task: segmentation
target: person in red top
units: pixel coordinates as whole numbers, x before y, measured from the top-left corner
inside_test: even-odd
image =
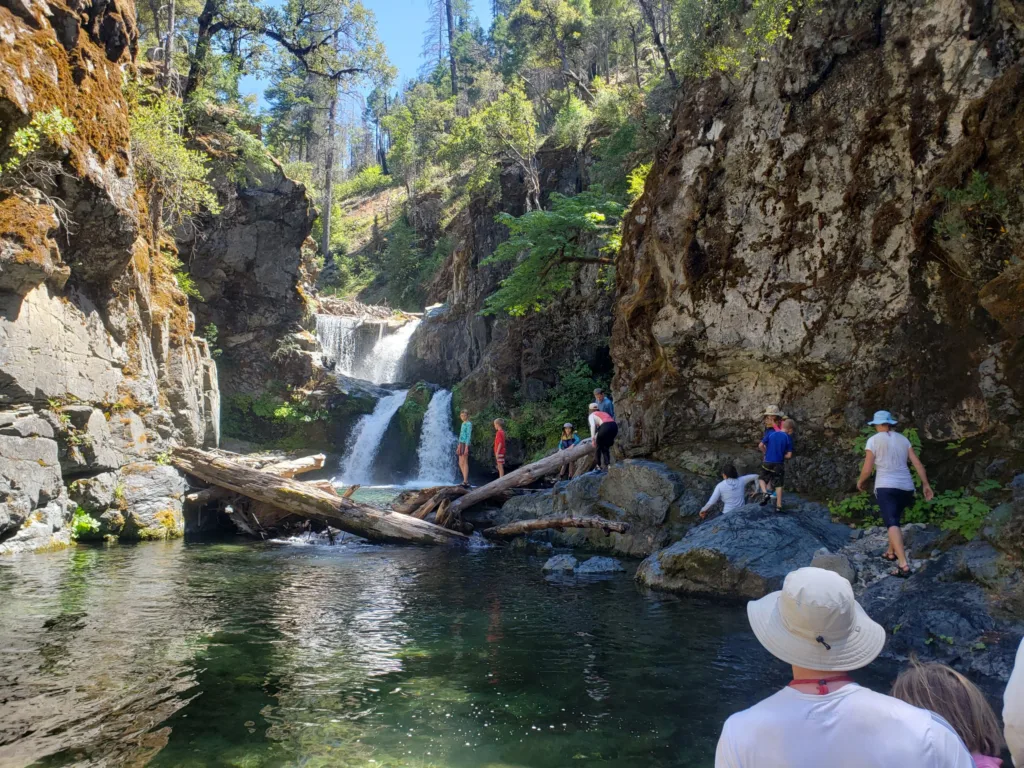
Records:
[[[506,437],[504,429],[505,425],[504,420],[499,418],[494,421],[495,435],[493,447],[499,478],[504,476],[504,467],[506,448]]]

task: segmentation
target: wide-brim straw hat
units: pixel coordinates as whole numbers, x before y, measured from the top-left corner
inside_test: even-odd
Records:
[[[764,412],[761,416],[777,416],[782,417],[784,415],[777,405],[770,405],[766,407]]]
[[[866,666],[878,656],[885,643],[885,629],[871,619],[855,599],[851,585],[845,578],[833,572],[818,568],[806,567],[787,574],[782,590],[747,604],[748,620],[759,642],[776,657],[792,665],[819,671],[851,671]]]

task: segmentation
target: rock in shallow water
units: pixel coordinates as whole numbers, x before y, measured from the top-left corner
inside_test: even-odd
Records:
[[[618,559],[607,557],[594,557],[585,561],[576,567],[575,572],[578,574],[593,574],[623,572],[626,571]]]
[[[560,572],[565,573],[574,571],[578,562],[576,558],[570,555],[563,554],[551,557],[544,565],[542,570],[546,572]]]
[[[808,565],[820,548],[837,549],[849,540],[848,528],[831,523],[827,509],[821,505],[795,501],[793,511],[781,514],[765,507],[747,505],[690,530],[683,539],[647,558],[637,570],[636,579],[642,584],[660,590],[714,594],[726,597],[756,599],[780,587],[788,571]]]

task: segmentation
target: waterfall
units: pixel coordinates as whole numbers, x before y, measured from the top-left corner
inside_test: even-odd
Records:
[[[335,369],[339,374],[380,384],[395,382],[400,378],[402,362],[411,337],[420,321],[415,318],[393,330],[387,321],[348,316],[316,315],[316,334],[321,347],[327,358],[335,362]]]
[[[349,445],[341,463],[341,474],[338,480],[344,487],[356,484],[371,485],[373,480],[374,461],[391,420],[406,399],[407,390],[400,390],[380,399],[371,414],[363,416],[357,424],[349,441]]]
[[[444,389],[437,391],[432,397],[427,408],[422,426],[418,455],[419,469],[416,484],[424,487],[453,484],[457,481],[457,462],[455,454],[457,438],[451,427],[451,412],[452,392]]]
[[[316,318],[316,335],[322,349],[326,356],[335,363],[337,372],[347,376],[353,376],[357,344],[356,335],[356,330],[362,323],[361,319],[353,317],[318,314]]]
[[[402,371],[402,365],[406,350],[413,334],[420,321],[416,318],[406,323],[395,332],[381,336],[372,349],[366,363],[368,375],[363,377],[374,383],[381,384],[399,381]]]

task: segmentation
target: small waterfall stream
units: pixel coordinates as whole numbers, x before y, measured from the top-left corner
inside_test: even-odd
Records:
[[[356,425],[341,463],[341,475],[335,480],[345,486],[358,485],[372,485],[373,479],[374,462],[389,424],[397,411],[405,401],[408,390],[400,390],[380,399],[371,414],[363,416]]]
[[[457,438],[451,427],[451,413],[452,391],[441,389],[432,396],[424,416],[418,452],[419,469],[416,484],[425,487],[457,483],[457,463],[455,453]]]
[[[396,382],[401,376],[402,361],[411,338],[420,321],[415,318],[396,328],[385,321],[355,317],[320,314],[316,316],[316,335],[325,356],[335,363],[336,373],[380,384]]]

